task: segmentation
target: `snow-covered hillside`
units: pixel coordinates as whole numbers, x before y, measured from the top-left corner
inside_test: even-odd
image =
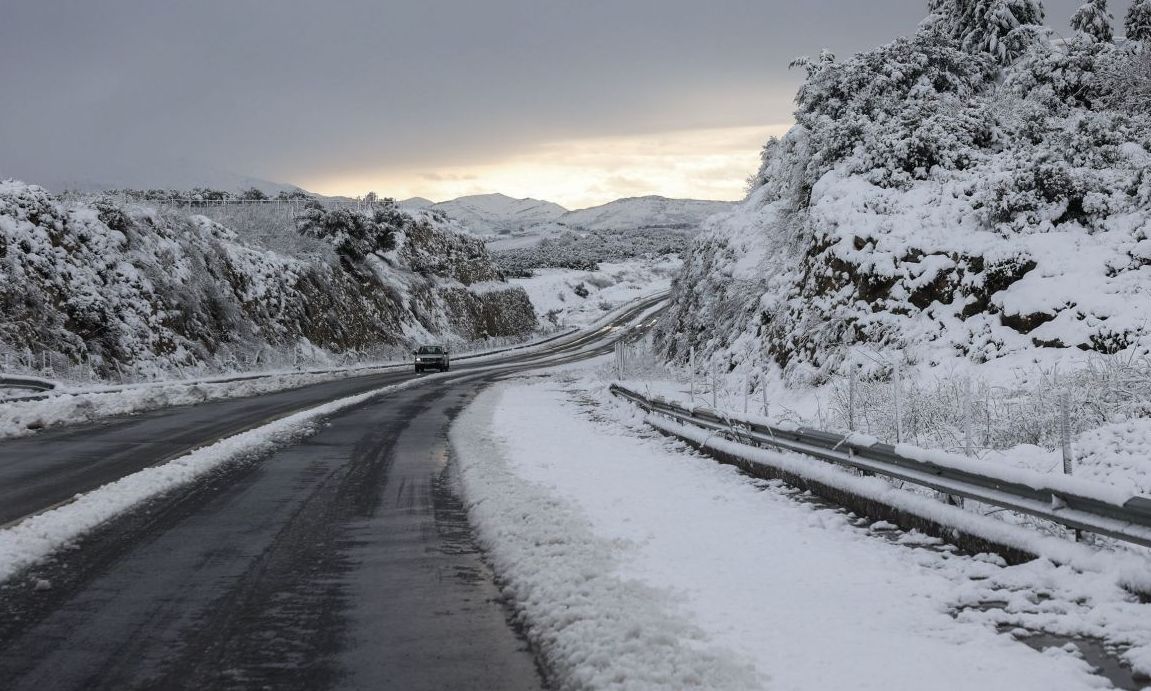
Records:
[[[697,229],[709,216],[732,209],[733,203],[720,201],[681,199],[671,199],[659,196],[644,196],[616,200],[603,205],[569,212],[560,217],[557,222],[568,227],[592,230],[614,230],[653,227],[670,227],[686,229]]]
[[[499,193],[467,196],[435,204],[428,207],[460,222],[474,234],[481,235],[516,232],[534,225],[554,221],[567,212],[565,208],[552,202],[528,198],[516,199]]]
[[[397,205],[402,209],[410,211],[420,210],[431,206],[435,203],[430,200],[422,197],[412,197],[397,202]]]
[[[1151,322],[1151,110],[1125,97],[1147,79],[1147,54],[1084,33],[1057,44],[1035,25],[965,27],[944,1],[918,34],[840,62],[828,55],[800,62],[809,75],[798,96],[797,125],[782,139],[769,142],[749,197],[732,212],[714,219],[690,251],[669,313],[661,325],[661,347],[667,357],[682,362],[691,348],[722,363],[721,369],[772,369],[792,385],[817,384],[850,370],[885,379],[896,367],[970,367],[985,363],[1003,373],[1012,367],[1080,360],[1085,355],[1146,351]]]
[[[235,232],[202,216],[138,205],[121,206],[111,199],[64,203],[37,186],[0,181],[0,352],[18,358],[29,353],[59,365],[85,361],[104,374],[122,367],[147,372],[185,366],[218,366],[268,350],[296,352],[320,361],[328,353],[361,351],[433,337],[452,340],[527,333],[536,327],[536,317],[525,292],[504,282],[480,241],[422,211],[414,215],[384,208],[372,219],[349,209],[326,212],[317,205],[311,235],[331,245],[330,259],[291,256],[242,241]]]

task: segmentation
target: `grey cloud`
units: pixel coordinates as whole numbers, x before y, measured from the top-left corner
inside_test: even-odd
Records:
[[[555,139],[787,121],[799,75],[786,69],[791,58],[825,48],[843,55],[911,32],[925,13],[925,0],[789,0],[417,0],[412,2],[352,0],[330,2],[203,0],[197,2],[40,0],[7,3],[0,27],[0,173],[31,179],[160,168],[173,159],[193,159],[236,171],[289,180],[370,168],[421,169],[480,163]],[[1050,24],[1061,29],[1079,0],[1047,2]],[[1112,3],[1119,16],[1127,3]]]

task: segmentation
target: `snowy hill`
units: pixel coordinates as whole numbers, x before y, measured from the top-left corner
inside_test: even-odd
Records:
[[[528,198],[518,199],[497,193],[467,196],[431,205],[430,210],[438,211],[460,222],[476,235],[516,232],[538,224],[554,221],[567,212],[565,208],[552,202]]]
[[[606,230],[657,227],[698,228],[707,217],[729,210],[735,205],[730,202],[683,199],[671,199],[659,196],[644,196],[616,200],[603,205],[569,212],[558,218],[557,222],[563,225],[593,230]]]
[[[791,385],[819,384],[852,370],[883,378],[899,367],[939,368],[1046,366],[1092,354],[1141,353],[1151,334],[1151,151],[1151,116],[1143,103],[1125,97],[1135,91],[1136,62],[1148,57],[1083,35],[1061,47],[1014,33],[1016,54],[987,54],[930,24],[915,35],[840,62],[828,55],[806,62],[808,77],[798,96],[797,125],[781,140],[768,143],[752,195],[733,212],[714,218],[690,250],[669,312],[660,327],[665,355],[682,362],[690,348],[741,372],[776,371]]]
[[[401,209],[410,210],[420,210],[431,206],[435,203],[430,200],[422,197],[412,197],[397,202],[397,204]]]
[[[85,361],[104,374],[121,369],[158,373],[181,367],[219,368],[269,351],[294,352],[319,362],[329,355],[403,345],[431,337],[441,340],[470,340],[486,335],[519,335],[536,328],[536,316],[525,292],[506,283],[490,260],[482,242],[427,213],[378,208],[374,217],[352,210],[314,208],[316,223],[307,226],[314,242],[329,244],[328,258],[286,254],[242,240],[237,233],[202,215],[99,198],[81,202],[64,202],[36,186],[0,181],[0,354],[42,356],[59,368]]]

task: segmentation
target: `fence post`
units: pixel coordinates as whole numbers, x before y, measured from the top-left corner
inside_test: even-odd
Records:
[[[1064,475],[1072,475],[1072,458],[1069,405],[1069,397],[1067,391],[1062,391],[1059,398],[1060,404],[1060,431],[1062,452],[1063,468]],[[1076,542],[1080,541],[1082,536],[1080,530],[1076,529],[1073,532],[1073,538]]]
[[[1059,400],[1060,410],[1060,432],[1062,452],[1063,468],[1064,475],[1072,475],[1072,455],[1070,435],[1070,423],[1068,399],[1068,393],[1065,391],[1060,394]]]
[[[746,418],[748,411],[748,402],[750,391],[749,392],[750,384],[750,375],[745,373],[743,384],[743,413]]]
[[[712,409],[717,411],[718,407],[717,401],[718,379],[718,365],[713,358],[712,365],[711,379],[712,389]]]
[[[693,345],[689,351],[690,388],[690,398],[691,406],[694,407],[695,397],[695,349]]]
[[[763,418],[769,418],[769,403],[766,385],[766,374],[762,372],[760,374],[760,381],[763,404]]]
[[[971,383],[968,379],[965,384],[963,409],[964,421],[964,449],[965,455],[969,457],[973,455],[972,432],[972,398]]]
[[[849,376],[848,389],[848,430],[852,432],[856,431],[855,420],[856,378],[854,368]]]
[[[896,443],[902,443],[902,421],[901,398],[901,367],[897,364],[894,371],[893,382],[895,417],[896,426],[895,430],[896,438]]]

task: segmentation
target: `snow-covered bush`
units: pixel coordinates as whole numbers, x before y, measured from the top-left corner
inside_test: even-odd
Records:
[[[971,98],[985,84],[993,69],[989,59],[966,53],[940,31],[928,30],[838,63],[827,52],[815,60],[799,59],[792,64],[803,67],[809,76],[797,94],[796,122],[810,133],[810,147],[816,151],[806,172],[805,187],[810,188],[820,176],[843,161],[851,172],[865,173],[873,183],[883,186],[900,186],[926,177],[936,165],[961,169],[970,165],[974,149],[991,141],[984,106]]]
[[[381,205],[366,209],[346,208],[326,208],[317,201],[309,201],[296,219],[297,227],[302,235],[327,241],[340,253],[357,260],[375,252],[387,252],[395,246],[395,234],[412,221],[411,217],[400,211],[393,200],[388,199]]]

